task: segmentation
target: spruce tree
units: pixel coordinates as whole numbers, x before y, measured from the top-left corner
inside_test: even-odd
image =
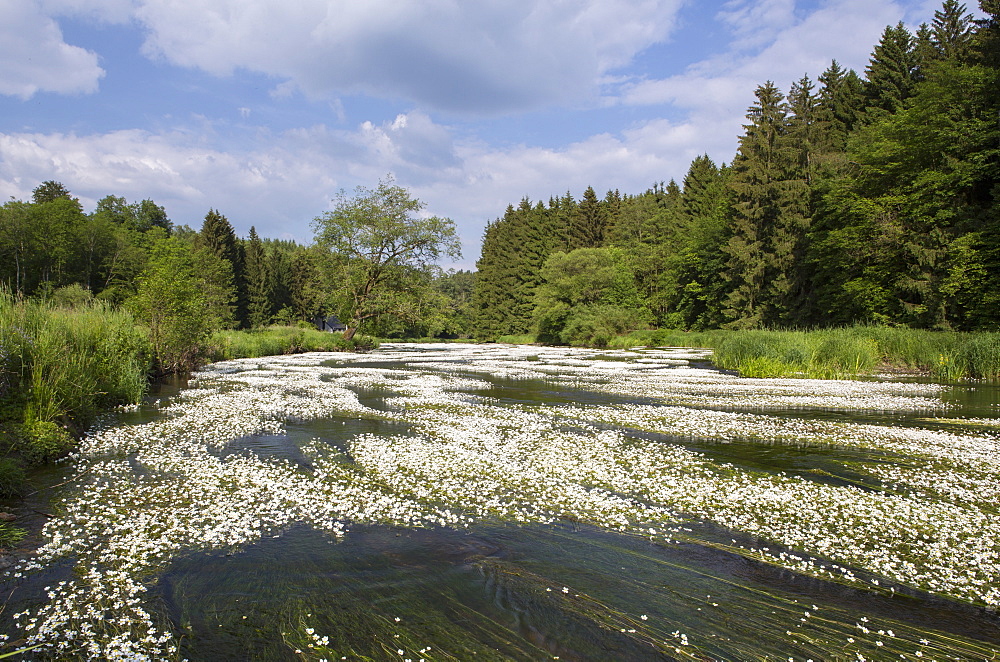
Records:
[[[793,85],[788,96],[789,113],[785,131],[780,137],[777,155],[783,167],[780,181],[776,182],[778,211],[768,242],[771,255],[767,291],[772,304],[770,318],[765,318],[765,323],[792,326],[799,320],[810,293],[803,261],[806,237],[812,217],[811,186],[816,170],[816,158],[817,146],[820,142],[818,119],[818,99],[813,93],[813,85],[807,75]]]
[[[252,225],[248,239],[245,244],[245,272],[247,291],[248,321],[251,328],[256,328],[264,326],[269,323],[272,315],[269,265],[263,244]]]
[[[783,95],[770,80],[755,90],[756,103],[748,109],[749,124],[744,125],[745,133],[740,139],[740,147],[732,166],[733,170],[729,185],[733,196],[733,212],[730,224],[730,238],[724,249],[727,256],[727,275],[731,289],[726,300],[726,312],[730,319],[727,327],[740,329],[760,327],[771,314],[766,292],[768,268],[773,256],[769,254],[769,232],[776,222],[780,207],[778,184],[784,175],[780,153],[782,149],[781,139],[787,129]]]
[[[210,250],[229,264],[232,274],[232,280],[231,285],[236,303],[235,317],[238,325],[244,328],[248,326],[245,272],[242,245],[237,238],[233,228],[227,218],[214,209],[210,209],[205,218],[201,229],[196,240],[197,244]]]
[[[913,49],[915,66],[914,77],[915,81],[919,82],[925,79],[929,68],[937,61],[941,59],[941,53],[937,45],[935,44],[934,35],[930,27],[927,23],[922,23],[918,28],[914,38],[914,45]]]
[[[868,102],[867,111],[870,119],[875,119],[900,111],[906,99],[912,96],[915,82],[914,78],[916,67],[913,38],[902,22],[894,26],[886,26],[879,44],[875,47],[866,70],[865,94]]]
[[[942,59],[954,59],[965,62],[969,57],[973,38],[973,17],[965,5],[954,0],[944,0],[942,9],[935,11],[931,28],[933,43]]]
[[[592,186],[588,186],[584,193],[583,198],[577,206],[571,218],[569,249],[583,248],[595,248],[603,245],[608,221],[607,213]]]
[[[685,223],[688,231],[679,250],[679,259],[676,264],[676,286],[675,297],[670,303],[672,318],[667,322],[671,326],[690,329],[717,328],[724,320],[722,309],[728,284],[725,278],[726,266],[727,220],[730,214],[726,180],[729,169],[717,167],[708,156],[704,155],[693,160],[684,179],[680,208],[687,219]]]

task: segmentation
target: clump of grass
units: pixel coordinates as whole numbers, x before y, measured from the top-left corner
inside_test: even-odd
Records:
[[[71,308],[48,303],[17,300],[7,291],[0,291],[0,420],[21,425],[12,432],[28,445],[21,451],[32,460],[46,460],[67,450],[68,431],[79,432],[88,427],[100,412],[115,405],[138,402],[146,391],[150,352],[147,339],[130,314],[96,302]]]
[[[870,374],[883,369],[926,374],[944,381],[971,379],[1000,381],[1000,333],[973,333],[937,331],[880,326],[854,326],[843,328],[796,331],[759,330],[736,331],[720,330],[693,332],[666,329],[636,332],[613,340],[611,347],[657,346],[706,347],[714,350],[714,361],[719,367],[736,370],[745,376],[833,378],[846,378]]]
[[[210,337],[206,358],[211,361],[226,360],[240,358],[250,358],[317,351],[367,351],[378,346],[377,339],[357,334],[350,340],[345,340],[342,333],[326,332],[294,326],[273,325],[265,328],[241,331],[218,331]]]

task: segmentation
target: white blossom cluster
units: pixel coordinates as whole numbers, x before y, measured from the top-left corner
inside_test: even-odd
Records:
[[[192,550],[232,550],[301,521],[340,537],[355,523],[460,527],[484,518],[516,522],[574,521],[668,541],[689,537],[684,521],[701,518],[774,544],[735,550],[794,570],[862,583],[853,570],[990,607],[1000,606],[1000,483],[997,478],[998,438],[988,430],[963,432],[786,417],[758,412],[776,407],[905,412],[944,409],[939,386],[877,382],[829,382],[806,380],[750,380],[689,367],[688,360],[706,357],[698,350],[603,351],[501,346],[447,345],[388,347],[370,355],[316,354],[230,361],[209,366],[149,424],[109,426],[93,432],[72,461],[82,480],[60,503],[60,516],[45,526],[46,543],[33,561],[10,572],[27,573],[64,559],[76,564],[77,578],[49,588],[47,604],[16,616],[29,645],[44,644],[57,653],[95,659],[158,659],[176,654],[176,641],[142,601],[148,587],[175,555]],[[741,440],[870,450],[880,460],[849,465],[881,485],[880,489],[836,484],[714,461],[669,439]],[[284,434],[287,423],[337,417],[393,421],[407,426],[411,434],[361,434],[338,441],[314,438],[301,449],[309,465],[225,450],[241,437]],[[496,380],[540,380],[561,391],[573,387],[642,401],[638,404],[567,405],[511,404],[483,395]],[[363,405],[371,393],[382,394],[379,408]]]

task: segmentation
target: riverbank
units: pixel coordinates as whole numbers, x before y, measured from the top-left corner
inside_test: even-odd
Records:
[[[745,331],[715,330],[698,332],[664,329],[637,331],[612,339],[607,348],[617,349],[641,346],[699,347],[713,349],[713,361],[717,367],[736,371],[746,377],[804,377],[821,379],[846,378],[884,374],[917,374],[948,382],[967,380],[1000,381],[1000,333],[971,333],[923,330],[898,327],[855,326],[842,328],[799,331],[749,330]],[[498,341],[516,344],[532,344],[536,338],[530,335],[503,336]]]
[[[17,299],[9,293],[0,291],[0,498],[17,498],[27,493],[27,473],[70,452],[99,415],[117,407],[139,404],[152,380],[164,376],[157,371],[147,330],[127,311],[96,302],[67,308],[44,302]],[[308,328],[275,326],[251,331],[218,331],[190,350],[195,366],[218,360],[318,351],[366,350],[377,346],[377,340],[359,335],[347,342],[339,335]],[[0,549],[19,540],[24,533],[9,523],[0,520]]]

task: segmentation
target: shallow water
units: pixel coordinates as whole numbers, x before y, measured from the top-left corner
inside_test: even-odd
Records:
[[[367,659],[508,660],[996,659],[1000,650],[996,478],[998,388],[991,386],[740,379],[705,367],[704,354],[688,350],[611,352],[495,346],[389,346],[369,355],[310,355],[218,364],[186,384],[170,386],[96,435],[66,472],[83,477],[59,489],[37,562],[11,570],[0,588],[10,596],[0,616],[0,628],[13,642],[46,644],[40,657],[224,660]]]

